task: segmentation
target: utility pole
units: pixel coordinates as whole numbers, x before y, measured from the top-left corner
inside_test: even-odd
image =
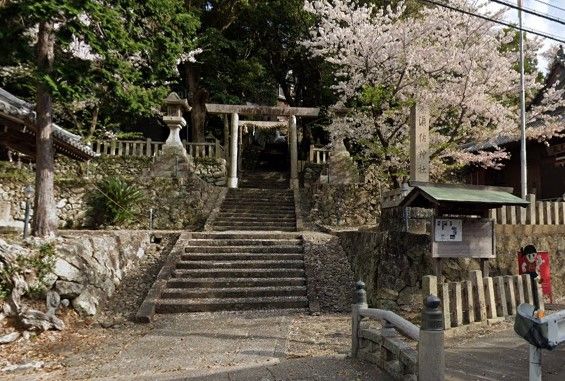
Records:
[[[527,167],[526,144],[526,121],[525,98],[525,85],[524,62],[524,48],[523,44],[524,42],[522,26],[522,4],[523,0],[518,0],[519,26],[520,29],[519,34],[520,70],[520,107],[521,113],[520,117],[521,137],[520,149],[521,179],[521,198],[526,200],[528,191],[527,186]]]

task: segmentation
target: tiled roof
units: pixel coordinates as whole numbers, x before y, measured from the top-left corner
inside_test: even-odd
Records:
[[[0,113],[3,113],[11,117],[21,120],[33,128],[36,116],[33,105],[25,101],[18,98],[12,94],[1,88],[0,89]],[[62,128],[53,123],[53,136],[56,141],[63,142],[86,155],[92,158],[98,156],[90,147],[82,142],[81,137]]]

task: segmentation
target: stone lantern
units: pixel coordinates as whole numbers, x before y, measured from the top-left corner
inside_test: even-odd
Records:
[[[170,133],[163,148],[164,153],[170,153],[187,157],[187,153],[180,138],[180,130],[186,125],[186,121],[183,117],[183,111],[191,111],[186,99],[181,99],[175,92],[171,92],[164,101],[165,110],[166,112],[162,119],[170,129]]]

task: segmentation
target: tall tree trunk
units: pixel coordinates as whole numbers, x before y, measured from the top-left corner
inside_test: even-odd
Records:
[[[54,236],[57,232],[58,223],[54,193],[54,152],[52,134],[52,102],[50,90],[44,82],[44,77],[51,74],[53,68],[54,52],[54,38],[53,23],[49,21],[40,22],[37,46],[37,59],[39,78],[36,103],[36,169],[35,192],[35,202],[32,234],[41,237]]]
[[[204,142],[205,140],[204,130],[206,119],[206,109],[205,104],[209,95],[206,90],[200,86],[200,69],[197,64],[187,62],[185,66],[186,80],[189,92],[191,95],[189,101],[192,108],[191,113],[192,142]]]

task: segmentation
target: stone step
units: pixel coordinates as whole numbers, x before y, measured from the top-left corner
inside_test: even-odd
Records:
[[[269,261],[288,260],[292,261],[297,260],[301,261],[305,258],[303,254],[270,253],[189,253],[191,254],[186,253],[181,255],[181,261],[232,261],[236,260],[243,261]]]
[[[265,246],[239,245],[237,246],[186,246],[184,250],[187,253],[295,253],[293,254],[303,253],[303,247],[298,245],[280,246]]]
[[[282,211],[267,209],[255,209],[255,210],[235,212],[231,211],[220,210],[218,215],[231,216],[238,216],[246,218],[247,217],[272,217],[270,216],[279,217],[277,216],[284,217],[295,217],[295,210],[287,211]]]
[[[218,288],[263,287],[296,286],[306,286],[306,279],[303,277],[288,277],[266,278],[225,278],[215,277],[213,278],[172,278],[167,281],[167,288]]]
[[[263,195],[257,195],[251,194],[239,195],[235,194],[233,195],[229,195],[224,198],[224,202],[236,201],[245,200],[251,200],[259,202],[272,202],[275,200],[278,202],[285,202],[290,204],[294,203],[294,196],[272,195],[267,196]]]
[[[265,189],[259,188],[247,188],[243,189],[237,188],[229,188],[227,194],[227,195],[246,194],[252,194],[275,195],[290,195],[294,193],[289,189],[263,188]],[[250,185],[252,184],[247,183]],[[267,183],[269,182],[264,182]]]
[[[184,298],[188,299],[197,298],[231,298],[254,297],[292,296],[307,296],[307,288],[304,286],[275,286],[273,287],[245,287],[223,288],[209,289],[211,288],[194,288],[190,289],[184,288],[166,288],[163,292],[161,296],[162,299],[171,298],[176,299],[180,299]]]
[[[279,219],[274,217],[269,220],[255,220],[241,221],[235,217],[231,217],[219,221],[215,221],[213,225],[227,225],[235,227],[242,226],[255,226],[264,228],[269,228],[272,230],[277,230],[277,227],[282,226],[287,226],[295,227],[295,220],[284,219]],[[263,229],[261,230],[267,230]]]
[[[304,260],[246,260],[248,261],[240,260],[225,261],[211,260],[202,260],[198,261],[192,260],[187,261],[183,260],[176,263],[176,269],[304,269]]]
[[[275,296],[277,297],[241,298],[218,298],[196,299],[163,299],[156,302],[155,309],[157,313],[205,312],[268,309],[275,309],[308,308],[308,299],[304,296]]]
[[[253,226],[245,227],[239,226],[241,227],[234,227],[227,225],[214,225],[214,230],[219,231],[258,231],[256,232],[263,231],[270,231],[291,232],[295,232],[297,228],[293,227],[280,227],[276,228],[268,227],[257,227]]]
[[[213,239],[214,238],[204,239],[196,238],[189,241],[190,246],[288,246],[295,245],[299,246],[302,245],[302,240],[298,239],[273,239],[251,238],[237,238],[219,239],[221,238]]]
[[[276,221],[296,223],[295,222],[296,219],[294,215],[249,215],[226,215],[220,212],[215,219],[215,223],[222,224],[222,222],[229,221],[252,222],[263,222]]]
[[[229,233],[207,232],[194,232],[196,233],[191,233],[191,237],[195,239],[264,239],[268,240],[275,239],[302,239],[302,235],[294,233],[280,233],[276,232],[270,233],[266,232],[248,233]]]
[[[178,278],[207,278],[211,277],[226,278],[234,277],[235,278],[275,278],[279,277],[283,278],[288,277],[304,277],[305,273],[303,269],[175,269],[173,271],[173,275]]]
[[[220,212],[228,211],[235,212],[256,212],[259,210],[271,212],[275,212],[279,213],[284,212],[288,212],[290,213],[295,212],[294,206],[280,206],[269,204],[264,205],[254,204],[249,203],[247,204],[242,203],[238,204],[223,204],[220,209]]]

